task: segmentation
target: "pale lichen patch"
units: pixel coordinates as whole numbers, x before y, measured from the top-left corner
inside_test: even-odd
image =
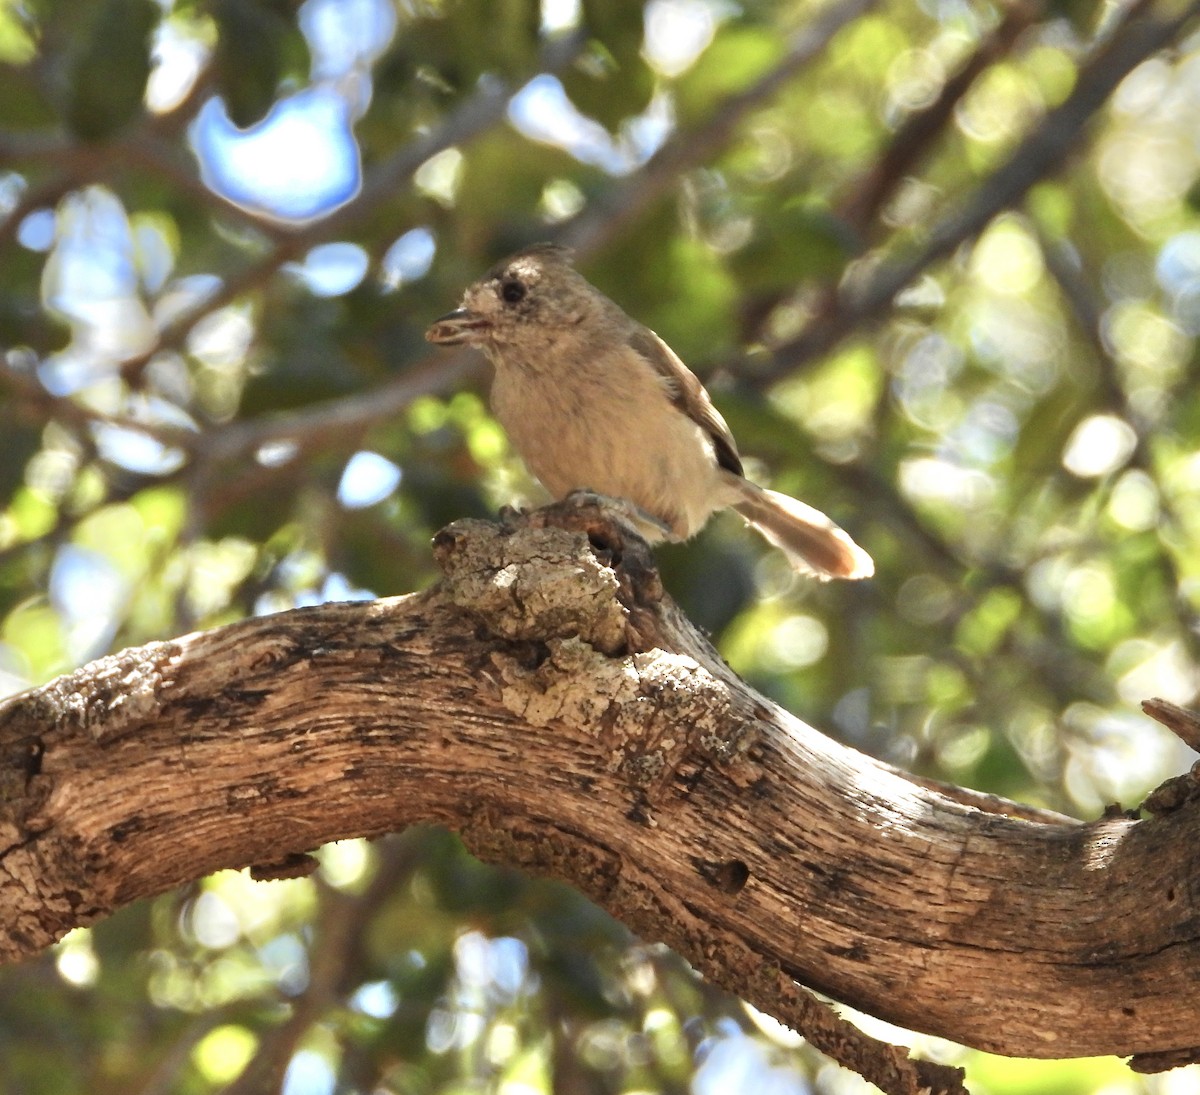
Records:
[[[447,578],[446,589],[453,603],[471,612],[496,637],[513,640],[580,635],[599,649],[612,654],[624,648],[628,613],[617,597],[619,582],[612,568],[597,559],[585,535],[551,526],[525,529],[519,538],[506,534],[502,528],[484,522],[463,520],[444,530],[440,559]]]
[[[713,677],[691,657],[665,651],[652,651],[616,659],[603,655],[577,637],[550,640],[547,644],[548,655],[535,670],[523,666],[515,658],[497,657],[493,660],[502,678],[501,701],[511,712],[538,726],[558,724],[595,741],[603,751],[609,771],[622,772],[637,785],[656,783],[669,777],[689,748],[706,754],[715,741],[726,754],[743,735],[742,722],[731,710],[727,685]]]
[[[99,659],[83,669],[56,679],[35,693],[34,703],[46,723],[56,722],[64,731],[76,726],[90,733],[98,741],[106,741],[121,736],[154,715],[158,708],[163,690],[168,684],[167,671],[182,648],[175,642],[151,643],[138,650],[122,652]]]

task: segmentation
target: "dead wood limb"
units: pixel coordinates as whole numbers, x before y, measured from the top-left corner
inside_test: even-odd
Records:
[[[1191,802],[1163,817],[1080,823],[914,780],[827,738],[745,686],[662,591],[644,547],[589,513],[542,512],[501,524],[459,521],[435,545],[446,578],[429,592],[367,604],[335,604],[259,618],[117,654],[0,705],[0,958],[17,959],[127,903],[226,867],[279,863],[332,839],[377,834],[432,820],[455,829],[483,858],[563,879],[586,893],[647,940],[665,941],[714,982],[803,1031],[813,1003],[797,982],[899,1024],[1000,1053],[1046,1057],[1161,1054],[1194,1043],[1198,1009],[1193,987],[1200,972],[1200,807]]]

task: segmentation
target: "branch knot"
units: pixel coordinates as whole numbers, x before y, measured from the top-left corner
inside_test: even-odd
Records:
[[[647,544],[629,522],[602,497],[579,493],[566,500],[526,514],[507,511],[500,524],[474,519],[457,520],[439,532],[434,540],[434,554],[445,575],[443,587],[453,603],[474,615],[497,639],[547,641],[554,638],[576,637],[609,657],[653,647],[659,630],[656,619],[663,588]]]

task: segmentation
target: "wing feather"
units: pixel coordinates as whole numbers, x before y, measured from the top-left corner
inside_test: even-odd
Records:
[[[629,344],[658,374],[672,402],[703,430],[711,439],[719,466],[739,476],[744,474],[742,465],[732,433],[698,378],[692,373],[668,345],[652,330],[640,326],[629,336]]]

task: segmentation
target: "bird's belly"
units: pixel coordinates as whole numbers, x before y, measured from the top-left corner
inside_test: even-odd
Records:
[[[576,387],[548,382],[522,383],[498,376],[492,392],[493,410],[529,470],[556,499],[580,488],[629,501],[671,529],[674,537],[686,538],[698,531],[716,507],[718,471],[710,443],[701,429],[671,403],[656,385],[643,391],[618,391],[599,383]]]

